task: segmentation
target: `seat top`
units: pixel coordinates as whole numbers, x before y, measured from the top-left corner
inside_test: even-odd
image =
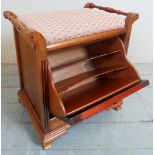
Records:
[[[32,29],[39,32],[45,37],[46,41],[47,44],[54,43],[61,41],[73,39],[77,38],[107,31],[125,27],[125,16],[116,14],[114,13],[109,13],[105,11],[101,10],[97,10],[85,8],[81,9],[79,9],[60,11],[55,11],[42,13],[38,13],[26,15],[22,15],[17,17],[24,25],[30,29]]]

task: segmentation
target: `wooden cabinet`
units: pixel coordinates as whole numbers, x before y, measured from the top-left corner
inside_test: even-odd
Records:
[[[149,84],[148,80],[142,80],[134,66],[127,58],[127,52],[129,41],[132,24],[138,17],[138,14],[132,13],[127,13],[110,8],[98,6],[89,2],[84,8],[97,8],[112,13],[119,14],[126,16],[124,28],[119,28],[99,33],[83,36],[76,38],[48,44],[44,36],[39,32],[31,30],[20,21],[14,13],[7,11],[4,14],[5,18],[9,19],[14,25],[14,30],[16,47],[21,87],[18,93],[19,101],[23,104],[30,114],[35,129],[42,143],[44,149],[48,149],[53,141],[61,135],[65,133],[68,127],[92,116],[101,111],[112,109],[119,110],[123,102],[124,98],[144,87]]]
[[[107,99],[110,99],[110,97],[116,97],[123,92],[124,94],[130,89],[136,86],[141,80],[135,69],[126,57],[125,47],[122,40],[118,36],[105,40],[76,47],[68,48],[64,50],[55,51],[48,54],[48,60],[51,72],[51,76],[53,79],[53,83],[58,95],[59,101],[59,108],[57,103],[52,101],[52,97],[51,95],[49,107],[51,114],[65,121],[68,123],[73,124],[85,118],[85,113],[90,111],[91,108],[94,114],[102,109],[106,109],[108,107],[112,107],[114,103],[118,101],[118,98],[106,106],[105,108],[105,104],[99,105],[102,103],[106,102]],[[119,98],[121,100],[125,97],[123,96]],[[96,110],[97,106],[100,109]],[[62,113],[58,113],[59,110]],[[131,93],[127,94],[130,95]]]

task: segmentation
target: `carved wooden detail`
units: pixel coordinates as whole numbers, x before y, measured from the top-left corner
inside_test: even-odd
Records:
[[[121,14],[126,16],[129,14],[120,10],[112,9],[114,8],[100,6],[96,5],[93,3],[87,3],[84,7],[84,8],[88,8],[92,9],[93,8],[98,8],[96,9],[107,11],[107,12]]]

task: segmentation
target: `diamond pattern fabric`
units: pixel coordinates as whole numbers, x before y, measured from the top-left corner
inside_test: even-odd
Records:
[[[120,28],[124,28],[125,26],[125,16],[116,14],[114,13],[109,13],[102,10],[98,10],[92,9],[85,8],[81,9],[68,10],[60,11],[54,11],[42,13],[38,13],[26,15],[18,16],[18,19],[27,27],[34,30],[39,32],[45,37],[47,44],[76,38],[84,36],[90,35],[107,31]]]

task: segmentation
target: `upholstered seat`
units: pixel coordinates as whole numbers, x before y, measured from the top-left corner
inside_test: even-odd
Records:
[[[61,11],[57,11],[41,13],[33,14],[18,16],[18,19],[27,27],[31,29],[35,30],[39,32],[45,37],[47,44],[50,43],[55,43],[55,42],[67,40],[76,38],[93,34],[107,31],[120,28],[124,28],[125,26],[125,16],[116,14],[114,13],[109,13],[102,10],[95,10],[85,8],[83,9],[78,9]]]

